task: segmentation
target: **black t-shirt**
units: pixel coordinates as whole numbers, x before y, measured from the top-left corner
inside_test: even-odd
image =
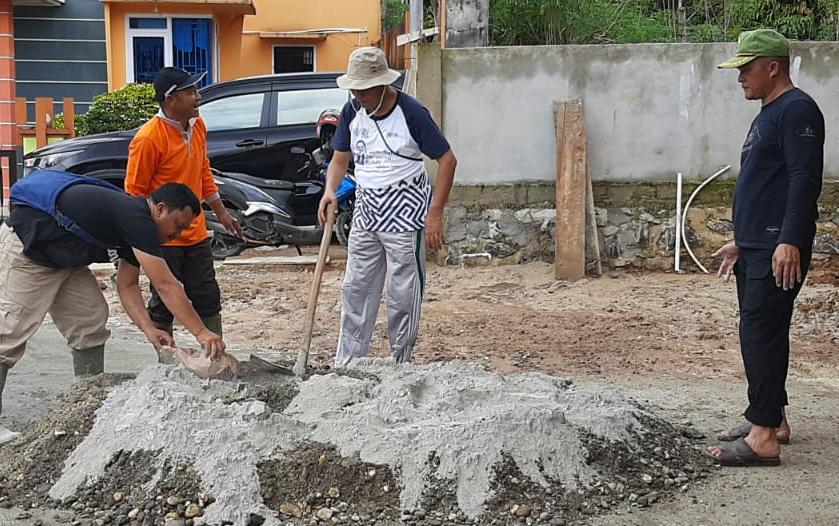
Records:
[[[784,243],[804,248],[811,245],[815,234],[815,223],[818,216],[817,201],[822,185],[825,132],[824,118],[814,100],[800,89],[794,88],[763,107],[753,122],[743,147],[741,157],[741,170],[736,183],[733,211],[736,245],[746,248],[774,249],[777,244]]]
[[[78,184],[69,187],[60,194],[57,201],[57,208],[97,240],[108,246],[110,250],[92,245],[59,226],[55,219],[42,211],[26,206],[14,205],[7,222],[22,241],[24,254],[38,264],[55,268],[72,268],[87,265],[94,262],[108,262],[113,260],[110,252],[139,268],[139,264],[133,253],[133,248],[154,256],[162,257],[161,242],[146,199],[92,185]]]

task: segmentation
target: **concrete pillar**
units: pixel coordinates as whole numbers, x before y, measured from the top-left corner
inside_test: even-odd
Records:
[[[439,43],[419,43],[417,47],[417,58],[416,97],[430,112],[434,120],[444,133],[442,89],[442,51]],[[437,170],[438,166],[436,162],[425,160],[425,167],[431,181],[436,181]]]
[[[15,82],[14,40],[14,27],[13,0],[0,0],[0,150],[15,150],[17,146],[17,127],[15,115],[15,99],[16,95]],[[9,177],[8,170],[9,162],[8,158],[2,158],[2,173],[3,201],[0,205],[7,211],[9,190]]]
[[[488,46],[489,24],[489,14],[490,0],[445,0],[444,14],[443,18],[445,27],[443,28],[445,48],[484,47]]]

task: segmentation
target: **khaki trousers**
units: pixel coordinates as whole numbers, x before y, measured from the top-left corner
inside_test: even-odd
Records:
[[[10,368],[22,357],[28,340],[39,328],[48,312],[58,329],[67,341],[69,347],[74,350],[83,350],[103,345],[111,334],[106,327],[109,310],[96,279],[86,266],[67,269],[56,269],[42,266],[35,263],[22,253],[23,246],[17,235],[6,224],[0,225],[0,366]]]

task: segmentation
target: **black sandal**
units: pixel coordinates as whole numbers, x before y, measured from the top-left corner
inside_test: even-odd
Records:
[[[764,457],[757,455],[743,438],[741,438],[729,444],[719,446],[721,453],[719,457],[714,456],[709,453],[705,453],[721,466],[738,467],[773,467],[781,465],[780,457]]]
[[[752,426],[751,422],[746,421],[729,429],[724,432],[725,434],[721,433],[717,434],[717,439],[726,442],[731,442],[745,437],[750,433]],[[778,438],[778,443],[782,445],[790,445],[790,437],[786,438]]]

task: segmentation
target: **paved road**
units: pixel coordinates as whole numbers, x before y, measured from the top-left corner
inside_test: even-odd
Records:
[[[13,429],[42,415],[51,408],[74,381],[71,355],[62,336],[51,323],[45,323],[28,344],[26,353],[19,363],[9,372],[6,386],[3,392],[3,409],[0,424]],[[112,319],[109,325],[113,335],[106,346],[105,367],[107,372],[137,372],[145,365],[156,362],[156,355],[140,331],[123,321]]]

